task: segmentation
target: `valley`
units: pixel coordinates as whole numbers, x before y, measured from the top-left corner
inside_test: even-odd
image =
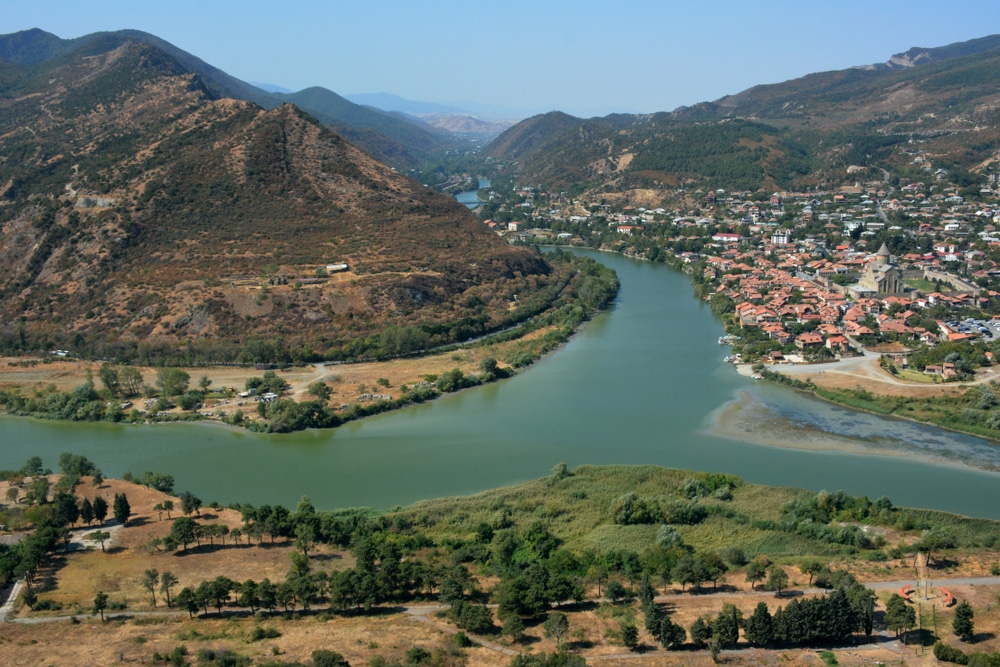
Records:
[[[246,83],[150,33],[127,29],[67,39],[37,29],[0,36],[0,404],[0,586],[10,598],[0,630],[4,664],[345,665],[395,666],[698,664],[998,664],[1000,535],[996,503],[1000,409],[995,354],[1000,353],[1000,123],[996,36],[896,54],[883,63],[813,74],[669,111],[582,118],[554,110],[515,123],[489,121],[387,95],[345,97],[318,85],[296,91]]]

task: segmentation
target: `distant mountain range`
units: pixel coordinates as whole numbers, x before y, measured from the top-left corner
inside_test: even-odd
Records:
[[[236,79],[151,35],[124,30],[65,41],[38,30],[0,36],[0,352],[61,348],[98,357],[162,361],[192,354],[201,361],[268,360],[321,353],[357,357],[372,346],[407,351],[509,323],[512,293],[526,294],[547,281],[550,267],[536,252],[511,247],[476,221],[464,206],[394,171],[322,124],[342,125],[383,152],[408,151],[400,160],[440,145],[442,134],[350,102],[321,88],[278,97]],[[388,133],[409,127],[405,149]],[[329,265],[346,265],[346,272],[325,276]],[[322,110],[323,118],[309,116],[304,107]],[[391,340],[379,338],[390,323]],[[479,304],[470,316],[463,303]]]
[[[374,107],[386,111],[396,111],[412,115],[468,115],[468,111],[455,107],[435,103],[410,100],[394,94],[384,93],[366,93],[345,95],[347,99],[357,104]]]
[[[586,120],[554,112],[526,119],[502,134],[483,150],[486,157],[510,164],[523,181],[604,192],[673,188],[682,184],[713,184],[717,187],[758,190],[787,189],[845,181],[848,165],[878,165],[880,161],[899,158],[893,147],[913,139],[938,162],[964,169],[982,169],[1000,159],[1000,36],[991,36],[938,48],[917,48],[892,56],[886,63],[813,74],[784,83],[757,86],[730,96],[665,113],[639,115],[619,114]]]

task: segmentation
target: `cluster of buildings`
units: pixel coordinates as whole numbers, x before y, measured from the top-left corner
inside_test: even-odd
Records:
[[[718,190],[675,190],[671,205],[649,208],[580,202],[540,190],[514,189],[511,206],[528,203],[529,215],[521,205],[515,219],[485,221],[513,241],[584,243],[589,235],[600,234],[605,245],[640,255],[653,245],[671,249],[721,295],[733,300],[736,326],[744,330],[754,328],[789,351],[793,345],[805,356],[822,348],[834,356],[880,342],[899,341],[906,347],[943,340],[972,340],[982,335],[978,330],[959,331],[925,313],[936,306],[992,312],[1000,294],[990,288],[1000,280],[1000,181],[994,173],[975,194],[947,183],[948,171],[921,164],[924,182],[906,182],[895,188],[883,181],[831,191],[755,193]],[[894,257],[882,240],[899,237],[905,251]]]

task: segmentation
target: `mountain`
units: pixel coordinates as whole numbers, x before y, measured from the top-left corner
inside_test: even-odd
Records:
[[[430,131],[415,124],[379,111],[357,105],[326,89],[311,88],[295,93],[272,92],[234,77],[154,35],[136,30],[94,33],[67,41],[44,31],[35,29],[0,36],[0,58],[8,62],[23,65],[36,65],[73,53],[103,53],[128,41],[148,44],[171,56],[185,71],[197,75],[209,94],[218,98],[229,98],[251,101],[268,110],[287,102],[293,102],[349,138],[354,143],[380,160],[400,169],[408,169],[436,159],[439,154],[464,144],[458,139]]]
[[[432,155],[462,145],[454,138],[425,126],[420,120],[408,119],[356,104],[325,88],[312,87],[290,94],[274,95],[282,101],[295,104],[335,130],[382,161],[398,168],[410,168],[418,166]]]
[[[249,82],[253,85],[269,93],[289,94],[293,92],[292,90],[284,87],[273,84],[257,82]]]
[[[435,114],[460,115],[468,113],[460,108],[441,104],[411,100],[389,93],[381,93],[366,93],[346,95],[347,99],[356,104],[373,107],[389,112],[396,111],[418,116]]]
[[[401,352],[502,326],[511,320],[511,294],[529,294],[549,281],[550,266],[535,252],[511,247],[477,222],[463,206],[393,171],[290,103],[267,109],[246,100],[219,97],[201,74],[148,39],[129,39],[115,32],[73,48],[38,35],[33,57],[0,63],[0,348],[9,352],[65,347],[86,355],[154,361],[185,357],[187,361],[274,360],[295,350],[296,357],[360,355],[371,345]],[[346,264],[346,270],[326,275],[330,264]]]
[[[647,115],[620,114],[584,120],[556,112],[530,118],[504,132],[484,150],[484,155],[508,165],[525,181],[560,186],[572,184],[597,191],[664,190],[683,184],[713,185],[730,189],[788,189],[846,180],[848,165],[873,165],[901,159],[893,147],[914,138],[941,163],[964,170],[979,168],[1000,150],[1000,35],[933,49],[918,48],[891,57],[887,63],[813,74],[783,83],[756,86],[736,94],[666,113]]]
[[[517,124],[513,121],[489,121],[466,115],[428,115],[421,118],[424,122],[433,127],[458,135],[465,136],[485,141],[490,141],[507,129]]]

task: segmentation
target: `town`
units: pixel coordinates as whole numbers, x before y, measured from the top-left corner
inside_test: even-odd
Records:
[[[654,193],[664,200],[658,207],[635,205],[635,199],[655,199],[648,190],[587,202],[525,186],[504,187],[500,178],[481,194],[483,222],[514,243],[565,244],[612,250],[654,261],[669,261],[692,275],[697,295],[709,302],[728,328],[723,342],[735,344],[730,360],[751,363],[817,363],[868,352],[887,355],[889,371],[914,370],[944,381],[966,379],[977,367],[991,365],[1000,311],[1000,174],[971,175],[937,167],[919,150],[907,145],[895,177],[885,170],[851,166],[843,176],[855,182],[837,187],[793,192],[733,192],[707,187]],[[913,355],[938,347],[939,353]]]

